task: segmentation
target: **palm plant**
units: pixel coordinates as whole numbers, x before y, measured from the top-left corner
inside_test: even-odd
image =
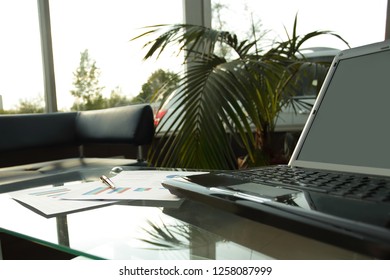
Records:
[[[155,55],[159,56],[174,46],[178,53],[184,53],[184,63],[188,68],[183,72],[179,83],[180,95],[176,102],[184,114],[174,120],[163,141],[156,139],[149,152],[149,162],[162,166],[171,167],[212,169],[229,169],[237,167],[237,160],[231,144],[233,140],[242,146],[247,153],[247,162],[253,165],[266,165],[272,156],[272,135],[277,117],[283,106],[293,102],[295,78],[305,60],[297,57],[301,45],[313,37],[326,34],[336,36],[344,41],[341,37],[328,31],[315,31],[302,36],[296,35],[297,18],[295,18],[292,36],[267,51],[262,50],[258,40],[247,40],[239,41],[234,33],[216,30],[205,27],[185,24],[152,26],[144,33],[133,39],[153,35],[158,36],[145,45],[148,49],[144,59],[149,59]],[[215,48],[216,44],[223,44],[231,48],[235,56],[231,59],[216,55]],[[167,97],[162,89],[159,94],[163,104]],[[160,127],[169,120],[163,118]]]

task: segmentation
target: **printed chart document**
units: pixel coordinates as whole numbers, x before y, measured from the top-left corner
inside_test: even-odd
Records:
[[[166,178],[177,176],[186,176],[194,174],[199,174],[200,172],[161,171],[123,171],[114,177],[110,178],[116,188],[113,189],[98,181],[89,183],[82,184],[77,188],[66,194],[62,197],[63,199],[82,200],[149,200],[172,201],[176,201],[180,199],[172,194],[160,184]]]
[[[146,170],[144,171],[124,171],[115,176],[110,178],[115,185],[115,189],[110,188],[101,181],[83,182],[61,186],[52,186],[35,188],[9,193],[11,197],[26,206],[34,209],[48,217],[63,213],[69,213],[98,207],[118,202],[131,201],[149,201],[154,203],[144,203],[139,205],[158,206],[158,203],[180,201],[180,199],[172,194],[160,184],[164,179],[175,176],[185,176],[204,173],[204,172],[168,171]]]
[[[9,196],[28,208],[35,211],[48,218],[52,217],[59,214],[66,214],[99,207],[115,203],[112,201],[84,201],[62,200],[62,196],[69,192],[80,184],[68,185],[55,187],[53,186],[47,186],[17,191],[9,193]]]

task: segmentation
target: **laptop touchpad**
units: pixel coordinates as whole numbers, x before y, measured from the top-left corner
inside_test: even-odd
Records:
[[[277,198],[289,196],[299,193],[300,191],[283,188],[270,186],[256,183],[243,183],[245,184],[241,184],[230,186],[229,187],[230,189],[234,189],[236,191],[245,193],[255,195],[262,197],[273,198]]]

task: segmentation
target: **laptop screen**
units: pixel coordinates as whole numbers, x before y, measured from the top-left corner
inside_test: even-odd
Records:
[[[309,129],[296,159],[300,161],[304,161],[340,165],[347,165],[373,168],[390,169],[390,50],[373,53],[339,60],[334,71],[323,98]]]

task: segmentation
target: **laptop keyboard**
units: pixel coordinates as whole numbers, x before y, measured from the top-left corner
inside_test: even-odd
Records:
[[[362,175],[339,173],[334,173],[315,170],[310,170],[286,166],[272,166],[263,168],[235,171],[227,173],[222,173],[218,175],[245,179],[255,183],[264,183],[276,185],[283,185],[297,189],[312,191],[332,195],[379,202],[385,202],[390,203],[390,179],[379,177],[374,177]]]

